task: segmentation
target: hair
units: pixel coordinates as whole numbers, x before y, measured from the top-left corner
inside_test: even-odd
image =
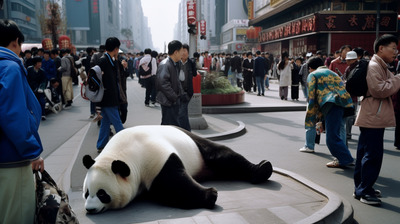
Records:
[[[51,84],[57,83],[59,81],[55,78],[51,78],[50,81]]]
[[[256,51],[256,55],[260,55],[261,53],[261,51]]]
[[[110,37],[106,40],[105,47],[106,51],[110,52],[116,49],[117,48],[119,48],[121,44],[118,38],[114,37]]]
[[[237,55],[237,51],[235,51],[234,50],[233,55]]]
[[[93,50],[93,48],[91,47],[87,47],[86,49],[86,53],[89,55]]]
[[[201,55],[197,52],[194,52],[193,55],[194,58],[199,58],[200,56]]]
[[[376,39],[374,43],[374,51],[376,54],[379,50],[379,47],[382,46],[387,46],[392,43],[396,43],[397,46],[398,44],[398,38],[395,36],[391,34],[384,34]]]
[[[249,57],[251,55],[252,57],[252,52],[247,52],[246,56]]]
[[[155,57],[154,58],[158,56],[158,52],[156,51],[151,51],[151,57]]]
[[[301,57],[296,57],[295,60],[295,61],[299,60],[302,64],[303,62],[303,58]]]
[[[278,69],[281,70],[283,70],[285,68],[285,64],[286,64],[285,58],[288,58],[289,57],[288,52],[284,51],[286,52],[283,52],[281,56],[281,60],[278,65]]]
[[[58,55],[59,54],[58,49],[52,49],[51,52],[51,54]]]
[[[32,54],[33,53],[29,50],[25,50],[24,53],[25,54],[30,53],[28,54]]]
[[[38,52],[43,52],[43,54],[45,50],[43,49],[45,48],[40,48],[39,47]]]
[[[358,57],[362,57],[364,53],[364,49],[360,48],[362,47],[356,47],[358,48],[354,48],[353,51],[355,51]]]
[[[145,55],[144,54],[144,52],[142,51],[138,54],[141,56]]]
[[[152,50],[150,48],[146,48],[144,51],[144,54],[151,54]]]
[[[34,57],[32,60],[32,64],[35,66],[37,63],[42,62],[42,58],[38,56]]]
[[[1,32],[0,39],[0,46],[5,47],[7,47],[11,42],[17,40],[18,38],[18,44],[20,45],[25,41],[24,36],[20,30],[18,26],[14,21],[5,19],[7,20],[0,20],[0,34]]]
[[[189,53],[189,45],[187,44],[184,44],[183,43],[182,48],[186,49]],[[213,56],[215,54],[212,53],[211,55]]]
[[[349,45],[343,45],[340,49],[339,51],[341,52],[339,53],[343,52],[344,49],[349,48],[351,51],[352,47]]]
[[[172,40],[174,41],[169,42],[168,47],[168,55],[173,55],[175,51],[179,51],[182,47],[182,43],[181,42],[177,40]]]
[[[44,54],[46,54],[50,55],[50,51],[48,50],[44,50]]]
[[[66,53],[67,53],[66,49],[61,49],[60,52],[61,57],[62,56]]]
[[[68,54],[72,53],[71,52],[71,50],[67,48],[66,50],[65,48],[65,52]]]
[[[307,63],[309,68],[311,68],[315,70],[316,69],[319,67],[324,65],[324,64],[323,60],[319,57],[310,57],[312,58],[308,59]]]

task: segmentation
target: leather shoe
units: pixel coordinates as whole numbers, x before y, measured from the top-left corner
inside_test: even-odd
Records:
[[[365,204],[372,205],[379,205],[381,204],[381,200],[374,195],[363,195],[365,196],[361,196],[360,201],[361,202]]]

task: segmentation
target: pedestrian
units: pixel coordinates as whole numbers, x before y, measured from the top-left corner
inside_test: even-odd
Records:
[[[400,88],[400,76],[395,76],[389,71],[388,66],[395,58],[398,52],[397,48],[398,44],[398,40],[395,35],[385,34],[375,40],[374,45],[374,49],[375,53],[368,64],[367,77],[368,90],[361,103],[355,123],[355,126],[360,126],[360,133],[357,151],[356,165],[354,175],[354,180],[355,186],[354,197],[363,203],[374,205],[379,205],[382,201],[378,198],[379,194],[373,187],[379,175],[382,163],[383,155],[383,144],[384,131],[386,127],[395,127],[396,123],[395,118],[391,95],[396,94]]]
[[[183,44],[182,54],[182,58],[180,64],[179,80],[180,80],[183,91],[181,98],[181,102],[179,108],[179,114],[178,119],[180,127],[181,127],[191,132],[191,130],[188,113],[188,106],[191,99],[193,95],[193,79],[197,74],[196,64],[193,59],[189,59],[189,47],[187,44]]]
[[[86,57],[82,59],[82,65],[84,66],[86,74],[89,74],[89,72],[91,68],[91,60],[93,56],[95,53],[95,49],[91,47],[87,47],[89,48],[86,48],[87,55]],[[94,118],[96,113],[95,106],[96,104],[94,102],[90,102],[90,118]]]
[[[253,85],[253,80],[252,82],[253,77],[254,59],[253,61],[252,53],[250,52],[248,52],[246,56],[246,59],[244,59],[243,64],[244,84],[243,82],[244,90],[249,93],[250,93]]]
[[[23,59],[25,68],[27,68],[32,65],[33,65],[32,60],[32,54],[31,50],[25,50],[24,54],[24,58]]]
[[[292,71],[293,66],[290,62],[289,60],[289,56],[287,52],[283,52],[281,58],[282,56],[281,60],[278,65],[278,72],[277,72],[279,76],[279,95],[282,101],[283,100],[287,100],[288,92],[288,88],[292,83],[291,79],[292,75],[291,71]]]
[[[236,87],[237,86],[241,88],[242,76],[242,69],[241,60],[236,51],[234,51],[233,54],[233,56],[231,60],[231,70],[233,74],[232,75],[233,77],[231,81],[232,86]]]
[[[346,90],[341,78],[335,73],[326,68],[322,59],[318,57],[314,57],[309,59],[307,63],[310,71],[310,73],[307,79],[308,85],[308,90],[309,102],[307,108],[305,124],[305,128],[315,128],[317,120],[321,120],[322,117],[325,122],[326,138],[326,144],[330,152],[335,158],[334,160],[326,164],[327,167],[332,168],[340,168],[352,165],[354,160],[341,136],[340,130],[343,125],[344,127],[344,117],[353,111],[354,115],[353,104],[350,95]]]
[[[41,67],[45,72],[47,80],[50,80],[54,78],[57,78],[57,70],[55,62],[50,58],[50,51],[46,50],[45,49],[42,62],[42,66]]]
[[[180,70],[179,66],[179,62],[182,57],[182,43],[177,40],[173,40],[168,45],[168,57],[162,61],[159,65],[156,76],[156,83],[157,95],[156,99],[159,104],[160,102],[162,115],[161,125],[174,125],[180,127],[178,119],[179,111],[180,98],[183,92],[182,86],[179,80],[178,71]]]
[[[34,179],[32,174],[32,170],[40,170],[42,173],[44,169],[44,162],[40,155],[43,149],[40,137],[38,132],[41,115],[41,108],[36,98],[30,88],[26,78],[27,73],[25,69],[22,61],[18,56],[21,51],[21,46],[24,41],[24,37],[16,23],[10,20],[0,20],[0,63],[0,168],[0,223],[12,223],[29,224],[34,223],[35,212],[36,208],[35,189]]]
[[[298,101],[299,97],[299,85],[301,77],[299,74],[300,69],[302,64],[302,58],[298,57],[294,60],[296,61],[292,63],[293,67],[293,68],[291,71],[291,76],[292,74],[291,80],[292,78],[291,89],[291,99],[297,101]]]
[[[266,74],[264,82],[265,82],[265,86],[266,90],[269,90],[269,74],[271,67],[271,62],[273,58],[270,58],[273,56],[271,55],[267,52],[264,55],[264,57],[266,61]]]
[[[39,56],[37,56],[33,58],[33,65],[27,68],[27,80],[31,89],[35,95],[40,104],[42,109],[41,118],[42,120],[46,120],[45,105],[46,102],[45,99],[44,91],[47,87],[48,79],[47,81],[45,70],[41,69],[42,63],[43,58],[42,60]]]
[[[119,89],[120,97],[119,111],[120,117],[122,124],[126,124],[125,123],[127,119],[128,111],[127,90],[127,86],[126,81],[127,83],[127,77],[129,77],[128,64],[127,59],[124,55],[123,53],[119,53],[117,63],[119,65],[118,68],[119,81],[118,85]]]
[[[61,52],[61,57],[62,55],[61,61],[61,65],[58,69],[58,70],[62,75],[61,80],[62,78],[62,87],[65,103],[66,101],[65,109],[69,109],[71,106],[73,102],[72,72],[72,61],[70,58],[69,54],[70,50],[68,49],[62,49]]]
[[[302,88],[303,94],[307,101],[308,103],[308,88],[307,79],[309,72],[307,61],[311,56],[313,54],[308,54],[307,52],[306,57],[306,59],[301,67],[299,72],[299,76],[301,76],[301,80],[300,81]]]
[[[145,106],[149,107],[151,102],[151,104],[154,108],[156,101],[156,96],[155,81],[157,69],[157,63],[155,58],[151,56],[152,50],[148,48],[144,50],[144,57],[140,60],[139,65],[140,67],[139,72],[140,78],[143,84],[146,89],[145,94]]]
[[[91,68],[99,64],[99,61],[100,59],[103,55],[105,51],[105,45],[100,45],[99,47],[99,51],[94,53],[91,58],[90,62],[90,66]]]
[[[110,127],[111,123],[114,127],[116,132],[117,133],[123,129],[123,127],[119,113],[119,107],[120,103],[124,101],[123,97],[120,88],[121,83],[120,83],[118,59],[118,55],[120,44],[119,38],[114,37],[110,37],[106,40],[105,47],[106,52],[103,55],[99,60],[99,66],[103,74],[102,79],[105,91],[101,102],[100,102],[95,105],[101,107],[101,111],[100,114],[102,117],[98,139],[97,144],[97,149],[99,153],[100,153],[109,141],[110,131]]]
[[[265,92],[265,89],[264,84],[265,84],[264,80],[266,75],[267,75],[267,71],[266,69],[267,67],[265,58],[261,56],[261,52],[259,51],[256,52],[256,57],[254,61],[254,63],[253,76],[254,76],[256,81],[255,82],[257,86],[258,92],[257,96],[264,96]]]
[[[346,67],[347,69],[347,64],[345,60],[346,55],[348,51],[352,51],[350,50],[352,49],[350,45],[343,45],[340,49],[340,56],[333,60],[328,68],[332,71],[336,73],[340,76],[342,76],[345,72]]]

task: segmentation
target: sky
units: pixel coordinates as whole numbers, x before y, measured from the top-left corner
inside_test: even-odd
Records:
[[[151,30],[152,38],[154,47],[156,51],[160,52],[164,52],[164,42],[168,43],[173,40],[174,34],[174,29],[175,25],[178,21],[178,16],[179,4],[182,0],[141,0],[144,16],[148,17],[148,24]]]

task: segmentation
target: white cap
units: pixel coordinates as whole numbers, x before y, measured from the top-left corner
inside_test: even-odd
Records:
[[[345,60],[350,60],[357,59],[358,58],[356,52],[354,51],[351,51],[347,52]]]
[[[306,55],[306,57],[311,57],[312,56],[312,52],[308,52]]]

